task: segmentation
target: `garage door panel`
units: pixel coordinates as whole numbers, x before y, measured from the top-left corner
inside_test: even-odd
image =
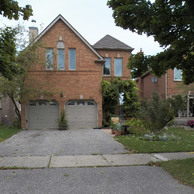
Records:
[[[46,101],[34,101],[36,102],[31,102],[26,106],[27,112],[27,129],[57,129],[58,127],[58,123],[57,121],[59,117],[59,107],[57,103],[53,101],[50,102]]]
[[[70,129],[77,129],[92,128],[97,126],[97,106],[95,102],[91,101],[71,101],[67,103],[66,108],[66,115]]]

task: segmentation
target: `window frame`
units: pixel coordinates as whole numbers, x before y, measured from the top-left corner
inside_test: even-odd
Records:
[[[123,75],[123,58],[119,57],[115,57],[117,58],[114,58],[114,76],[118,77],[122,77]],[[116,71],[115,73],[116,67],[115,69],[116,65],[116,60],[121,60],[121,75],[116,75]]]
[[[65,49],[61,48],[57,48],[57,69],[60,70],[65,70]],[[60,59],[59,61],[59,55],[60,57],[59,52],[59,51],[63,51],[63,57],[62,55],[63,63],[63,68],[60,68],[59,63]]]
[[[182,81],[182,70],[181,69],[177,69],[175,66],[174,71],[174,81]],[[178,74],[179,74],[178,78],[177,75]],[[177,73],[177,72],[178,72],[179,73]]]
[[[103,76],[111,76],[111,57],[104,57],[105,63],[103,65]],[[104,70],[107,60],[105,59],[109,59],[110,65],[109,63],[110,67],[109,68],[110,74],[105,74]]]
[[[69,63],[69,70],[73,70],[72,71],[77,69],[76,58],[76,48],[70,48],[68,49]],[[71,53],[70,55],[71,51],[75,51],[75,57],[74,55],[75,59],[74,58],[75,62],[74,61],[75,65],[74,63],[75,68],[71,68]]]
[[[53,48],[46,48],[46,70],[54,70],[54,57]],[[53,63],[49,64],[48,63],[47,59],[48,61],[47,55],[48,57],[47,53],[48,55],[48,50],[53,51],[51,52],[52,54],[52,61],[51,62]],[[48,68],[48,66],[49,65],[52,67]]]

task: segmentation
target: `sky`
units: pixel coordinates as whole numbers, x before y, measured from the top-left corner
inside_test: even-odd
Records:
[[[0,27],[7,26],[15,26],[19,23],[21,25],[25,26],[26,30],[30,26],[34,26],[38,27],[40,32],[45,28],[60,14],[90,43],[92,45],[108,34],[112,36],[130,46],[135,49],[131,54],[135,54],[140,51],[141,47],[145,55],[154,55],[162,51],[162,49],[157,42],[155,42],[153,37],[148,37],[145,35],[139,35],[135,33],[130,32],[129,30],[125,30],[120,27],[117,27],[114,22],[114,18],[112,16],[113,12],[112,9],[107,6],[107,0],[17,0],[20,6],[24,6],[28,4],[32,6],[33,14],[28,21],[23,21],[22,18],[19,21],[9,20],[0,15]],[[31,20],[36,20],[36,23],[32,23]]]

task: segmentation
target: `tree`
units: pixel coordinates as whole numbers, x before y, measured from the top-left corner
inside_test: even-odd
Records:
[[[3,15],[3,17],[7,17],[9,19],[13,19],[18,20],[19,18],[19,16],[23,16],[24,21],[25,20],[28,20],[31,15],[32,17],[32,11],[33,13],[32,7],[29,5],[24,6],[26,7],[21,7],[19,6],[17,1],[13,0],[1,0],[0,7],[0,15]]]
[[[10,34],[9,41],[4,42],[8,44],[12,44],[10,50],[9,54],[3,51],[4,54],[2,58],[4,61],[3,65],[7,70],[2,76],[0,73],[0,91],[1,97],[7,98],[8,97],[10,98],[15,108],[15,112],[18,117],[19,122],[21,122],[21,118],[20,111],[17,105],[17,102],[20,102],[26,98],[30,97],[34,97],[42,95],[46,97],[52,96],[54,92],[52,92],[47,88],[50,87],[49,83],[41,83],[41,81],[33,79],[28,76],[28,72],[35,63],[40,61],[39,56],[38,49],[42,46],[37,43],[32,44],[26,48],[21,39],[17,40],[16,36],[24,29],[20,27],[21,28],[7,28],[4,30],[2,30],[2,38]],[[16,47],[20,47],[21,51],[16,52]],[[14,67],[10,72],[10,68]],[[14,69],[14,74],[12,73]],[[24,46],[23,48],[22,50],[22,46]]]
[[[149,66],[158,77],[166,73],[167,70],[173,68],[181,69],[183,73],[183,80],[185,84],[188,84],[194,82],[194,41],[194,0],[155,0],[154,4],[147,0],[109,0],[107,4],[113,9],[113,16],[115,20],[116,25],[121,27],[125,29],[129,29],[133,32],[137,32],[139,34],[145,33],[148,36],[153,36],[155,40],[159,42],[160,46],[165,48],[164,52],[159,53],[155,56],[152,56],[150,61]]]
[[[18,33],[18,29],[16,28],[7,27],[4,29],[0,29],[0,64],[1,68],[0,72],[5,78],[12,79],[13,75],[19,73],[20,69],[16,63],[16,57],[17,53],[16,46],[16,36]]]

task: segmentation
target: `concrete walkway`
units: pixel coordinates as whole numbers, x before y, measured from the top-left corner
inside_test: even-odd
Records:
[[[0,168],[54,168],[77,167],[94,167],[119,166],[146,165],[150,162],[165,161],[177,159],[179,159],[194,158],[194,152],[183,152],[179,153],[173,153],[139,154],[129,154],[97,155],[73,155],[57,156],[51,155],[53,156],[37,156],[15,157],[0,157]]]

